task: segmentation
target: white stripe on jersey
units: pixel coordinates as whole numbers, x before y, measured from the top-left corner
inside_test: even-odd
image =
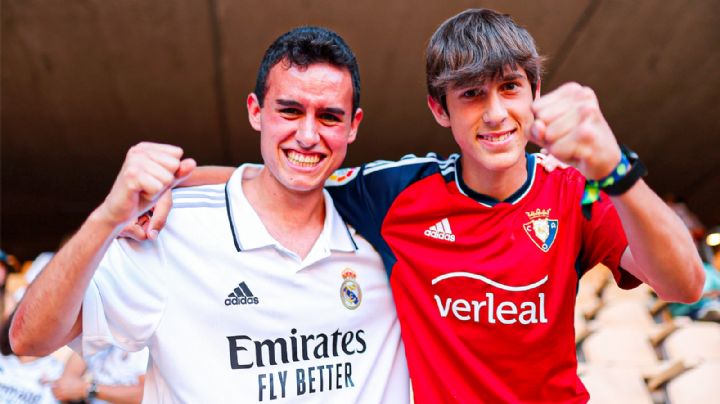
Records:
[[[387,161],[383,160],[370,163],[365,166],[364,174],[370,174],[376,171],[408,165],[437,162],[441,170],[443,170],[450,166],[458,159],[459,155],[455,154],[451,155],[447,160],[439,160],[434,153],[429,153],[427,157],[417,157],[413,155],[406,155],[401,160],[395,161]]]
[[[225,195],[224,184],[216,184],[214,185],[204,186],[173,189],[173,203],[174,207],[225,207]]]

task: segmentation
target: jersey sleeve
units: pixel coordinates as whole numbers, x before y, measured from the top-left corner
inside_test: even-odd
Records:
[[[630,289],[638,286],[642,282],[620,266],[621,258],[628,245],[627,239],[619,217],[609,197],[605,194],[601,194],[601,199],[593,204],[590,220],[584,220],[582,232],[583,239],[580,263],[583,273],[600,263],[606,266],[610,269],[617,284],[624,289]]]
[[[115,345],[127,351],[137,351],[145,347],[155,331],[164,311],[167,294],[163,286],[161,253],[151,242],[140,243],[128,240],[115,240],[103,258],[90,283],[84,297],[82,311],[82,320],[83,330],[81,336],[72,343],[71,347],[87,357]]]
[[[386,266],[389,270],[394,262],[394,257],[389,247],[381,235],[382,225],[386,215],[398,195],[405,189],[419,180],[439,171],[439,164],[444,162],[431,153],[425,157],[407,156],[398,161],[376,161],[359,167],[342,169],[337,171],[326,181],[325,186],[331,196],[338,211],[346,222],[352,226],[378,250]]]

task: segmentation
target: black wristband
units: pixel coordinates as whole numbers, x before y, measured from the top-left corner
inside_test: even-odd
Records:
[[[647,169],[641,161],[636,153],[625,146],[621,144],[621,151],[628,159],[631,165],[631,167],[627,174],[615,182],[611,185],[603,187],[602,191],[611,196],[618,196],[623,194],[633,186],[639,179],[647,174]]]
[[[87,392],[87,398],[89,399],[93,399],[97,397],[97,383],[94,381],[92,381],[89,386]]]

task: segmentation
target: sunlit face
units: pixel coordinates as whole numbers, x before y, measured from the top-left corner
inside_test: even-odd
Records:
[[[362,110],[352,111],[352,99],[353,93],[351,76],[348,70],[325,63],[313,64],[305,68],[289,67],[282,62],[272,67],[268,75],[264,106],[260,107],[256,96],[252,93],[248,98],[248,108],[251,125],[261,133],[261,151],[265,166],[270,172],[273,178],[286,188],[293,191],[306,192],[321,189],[327,177],[340,166],[345,157],[348,145],[354,141],[362,115]]]
[[[533,100],[532,90],[524,69],[511,70],[508,66],[502,75],[471,86],[449,89],[446,93],[447,113],[443,110],[441,105],[431,99],[429,103],[436,120],[445,127],[450,127],[456,142],[460,147],[465,162],[477,168],[494,171],[507,169],[524,163],[524,154],[527,141],[525,130],[533,123],[533,114],[531,108]]]

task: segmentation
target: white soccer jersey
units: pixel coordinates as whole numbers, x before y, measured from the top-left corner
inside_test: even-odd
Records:
[[[0,403],[6,404],[21,403],[50,404],[58,403],[51,391],[51,383],[60,377],[64,368],[64,364],[53,356],[40,357],[28,362],[23,362],[15,355],[4,356],[0,354]]]
[[[144,402],[220,403],[301,401],[309,402],[409,403],[408,378],[399,326],[385,270],[376,251],[341,220],[329,196],[325,193],[326,216],[323,231],[304,261],[277,243],[269,234],[241,190],[244,165],[237,169],[227,184],[179,189],[173,192],[174,208],[157,242],[114,241],[88,287],[83,305],[82,349],[86,356],[113,344],[132,352],[148,345],[150,352]]]
[[[111,347],[95,354],[86,359],[87,371],[95,382],[100,385],[133,385],[138,384],[139,377],[145,375],[148,361],[148,350],[146,349],[136,352],[129,352],[121,349],[115,346]],[[109,402],[95,398],[88,401],[94,404],[104,404]]]

